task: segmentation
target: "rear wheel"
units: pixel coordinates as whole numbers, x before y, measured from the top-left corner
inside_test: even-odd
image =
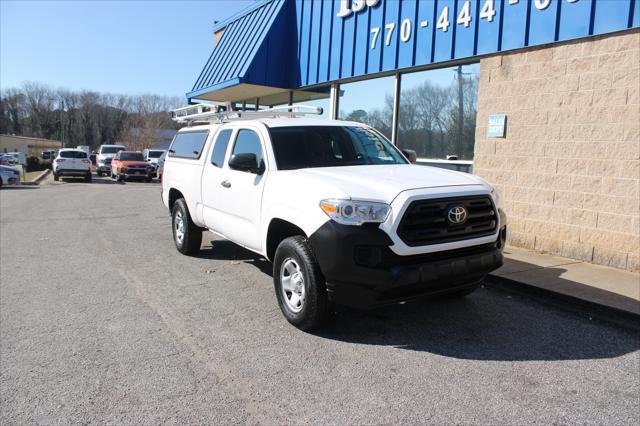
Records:
[[[176,201],[172,210],[172,226],[174,242],[179,252],[186,255],[191,255],[197,253],[200,249],[202,238],[202,229],[196,226],[191,219],[185,199],[181,198]]]
[[[309,331],[319,327],[326,321],[330,313],[330,304],[328,300],[324,276],[322,274],[309,245],[305,237],[299,236],[295,236],[284,239],[279,245],[274,256],[273,274],[276,296],[281,310],[286,319],[294,326],[304,331]]]

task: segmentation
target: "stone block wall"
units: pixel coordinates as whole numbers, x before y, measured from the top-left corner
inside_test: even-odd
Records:
[[[636,272],[640,267],[640,30],[631,31],[493,56],[481,60],[474,166],[474,172],[496,186],[502,194],[509,219],[509,244]],[[488,116],[492,114],[507,114],[506,138],[487,138]]]

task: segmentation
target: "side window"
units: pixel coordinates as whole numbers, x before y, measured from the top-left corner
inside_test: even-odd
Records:
[[[194,131],[192,132],[187,132],[179,133],[176,135],[169,151],[169,157],[177,157],[191,159],[199,159],[208,135],[208,131]]]
[[[220,131],[214,143],[211,158],[211,163],[215,166],[219,168],[223,167],[224,160],[232,132],[232,129],[225,129]]]
[[[264,164],[263,159],[263,154],[259,136],[254,131],[246,129],[240,129],[238,132],[232,154],[233,155],[244,153],[253,153],[256,155],[258,166],[262,168]]]

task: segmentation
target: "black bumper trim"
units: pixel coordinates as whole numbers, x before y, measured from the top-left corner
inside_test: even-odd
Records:
[[[412,298],[443,293],[471,286],[483,279],[485,275],[501,266],[503,262],[501,236],[506,233],[505,227],[495,243],[487,244],[455,250],[412,256],[398,256],[388,247],[393,244],[388,235],[376,226],[355,226],[341,225],[330,220],[308,238],[321,270],[325,277],[330,300],[340,304],[361,307],[367,307],[407,300]]]

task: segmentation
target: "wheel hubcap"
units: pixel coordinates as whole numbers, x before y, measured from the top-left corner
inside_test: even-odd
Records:
[[[175,238],[178,245],[182,245],[184,238],[184,222],[182,212],[178,211],[175,216],[174,221],[174,226]]]
[[[287,258],[282,264],[280,274],[281,290],[286,304],[289,309],[294,312],[300,312],[304,306],[305,298],[305,292],[304,277],[301,269],[298,263],[293,258]]]

